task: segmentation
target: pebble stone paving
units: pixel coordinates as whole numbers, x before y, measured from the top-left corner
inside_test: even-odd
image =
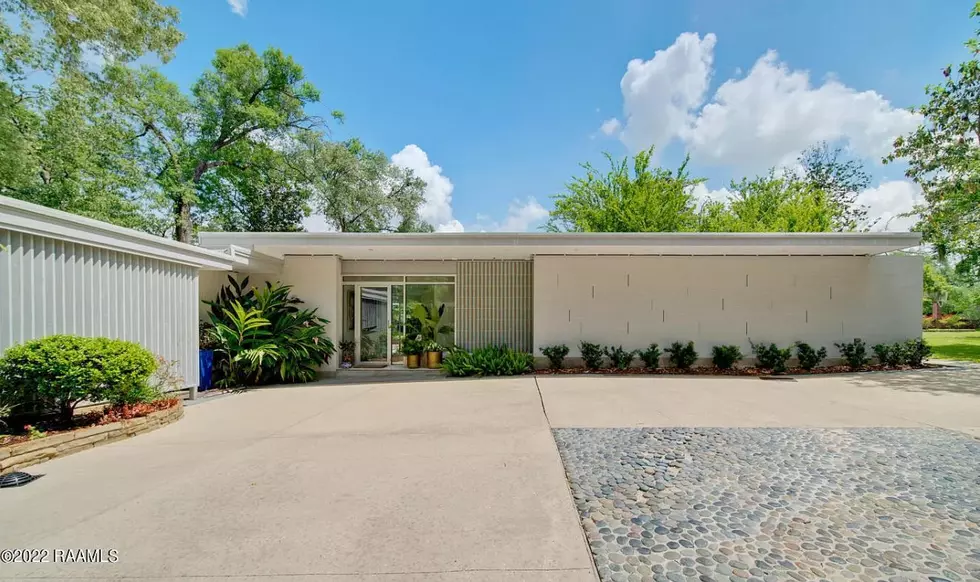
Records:
[[[822,580],[956,582],[980,579],[980,440],[940,429],[778,429],[626,428],[622,429],[555,429],[554,434],[601,580],[618,582],[697,581],[769,582]]]

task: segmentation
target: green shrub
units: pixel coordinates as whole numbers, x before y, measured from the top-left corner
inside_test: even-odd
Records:
[[[647,368],[655,369],[659,366],[661,353],[658,344],[652,342],[647,349],[639,351],[638,355],[644,362]]]
[[[905,341],[903,353],[905,359],[904,363],[913,366],[921,366],[924,359],[928,358],[932,353],[931,347],[920,338]]]
[[[742,359],[743,355],[738,345],[722,345],[720,346],[713,346],[712,351],[712,361],[715,367],[722,369],[729,369],[733,367],[735,363]]]
[[[549,361],[549,367],[553,370],[558,370],[563,367],[564,359],[569,354],[569,347],[563,344],[557,344],[559,345],[546,346],[541,348],[543,355],[547,357]]]
[[[470,351],[459,348],[451,350],[443,361],[443,369],[451,376],[469,376],[473,375],[490,376],[500,376],[524,374],[532,370],[533,366],[533,355],[529,353],[513,350],[505,346],[487,346]]]
[[[307,382],[315,379],[319,368],[335,351],[334,343],[325,335],[327,320],[316,315],[316,309],[303,309],[297,306],[302,300],[290,295],[291,286],[267,282],[264,289],[243,291],[248,281],[247,277],[239,284],[229,275],[230,285],[222,288],[217,299],[208,303],[211,309],[209,316],[219,345],[215,365],[219,386],[242,386],[275,383]]]
[[[786,363],[791,358],[791,348],[780,348],[774,343],[768,344],[762,343],[757,344],[750,341],[753,352],[756,358],[758,367],[771,370],[775,373],[784,373],[787,369]]]
[[[859,369],[867,365],[869,360],[865,342],[859,338],[855,338],[852,342],[834,343],[835,347],[839,350],[842,358],[851,369]]]
[[[604,349],[605,353],[611,360],[613,367],[622,370],[628,369],[636,354],[636,351],[627,351],[621,346],[608,346]]]
[[[800,367],[805,370],[809,371],[818,366],[826,358],[827,354],[826,348],[822,347],[816,350],[808,344],[799,340],[795,345],[797,349],[797,356],[799,361]]]
[[[0,401],[13,403],[28,410],[57,412],[59,421],[64,425],[70,424],[77,404],[83,400],[97,402],[108,400],[114,404],[141,402],[153,397],[155,393],[146,382],[157,366],[151,353],[137,344],[122,340],[61,335],[53,335],[9,348],[0,359]]]
[[[872,349],[880,365],[894,367],[905,363],[905,346],[901,343],[893,344],[875,344]]]
[[[683,369],[688,369],[697,361],[698,355],[696,351],[694,342],[690,341],[686,344],[676,341],[664,350],[668,354],[668,358],[673,367]]]
[[[594,370],[601,368],[604,353],[602,347],[598,344],[582,341],[579,345],[580,352],[585,364],[586,368]]]

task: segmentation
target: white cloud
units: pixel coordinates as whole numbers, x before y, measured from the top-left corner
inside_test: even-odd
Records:
[[[653,58],[647,61],[636,59],[630,61],[620,84],[623,96],[625,121],[609,120],[604,123],[603,128],[613,121],[624,128],[619,138],[632,150],[636,151],[655,145],[662,148],[683,129],[691,124],[691,112],[703,102],[708,86],[712,67],[713,51],[716,40],[715,34],[708,34],[702,39],[697,33],[682,33],[670,47],[656,52]]]
[[[729,79],[722,83],[708,103],[704,103],[711,75],[715,37],[709,33],[702,41],[695,33],[684,33],[668,48],[657,52],[651,61],[631,60],[621,83],[625,121],[619,138],[634,152],[656,144],[660,149],[675,139],[682,140],[699,163],[733,166],[743,173],[758,172],[770,167],[791,163],[803,149],[819,141],[846,142],[857,156],[876,159],[888,152],[895,137],[913,130],[920,122],[919,115],[895,108],[876,91],[857,91],[832,78],[817,86],[811,85],[808,71],[792,70],[772,50],[759,58],[745,77]]]
[[[917,204],[923,201],[921,188],[917,184],[904,180],[894,180],[884,182],[874,188],[870,188],[859,193],[857,202],[869,207],[869,218],[881,218],[872,229],[880,231],[909,231],[918,220],[914,217],[899,217],[898,215],[909,211]]]
[[[703,182],[694,186],[691,192],[699,202],[715,201],[722,202],[726,201],[731,194],[731,191],[724,187],[716,190],[711,190]]]
[[[477,223],[473,230],[483,231],[506,232],[526,232],[535,228],[543,223],[549,217],[549,212],[531,196],[524,201],[514,200],[509,204],[508,213],[503,221],[498,222],[485,215],[477,215]]]
[[[227,0],[228,5],[234,13],[242,17],[246,16],[248,8],[248,0]]]
[[[604,134],[608,136],[618,132],[621,128],[621,123],[617,118],[612,118],[605,121],[600,127],[600,131]]]
[[[394,164],[413,171],[416,176],[426,182],[424,201],[420,209],[420,215],[422,219],[433,225],[438,232],[463,232],[463,225],[453,217],[452,200],[453,184],[442,172],[442,168],[431,163],[426,152],[414,144],[409,144],[391,158]]]

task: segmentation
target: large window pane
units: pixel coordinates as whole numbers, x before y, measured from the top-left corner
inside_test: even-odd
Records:
[[[401,351],[402,341],[404,337],[405,309],[405,293],[403,285],[391,285],[391,315],[390,319],[391,323],[391,359],[392,363],[401,363],[404,357]]]
[[[455,319],[455,286],[451,284],[406,284],[405,288],[406,314],[406,335],[413,336],[422,335],[424,339],[432,339],[427,336],[434,334],[434,338],[442,347],[448,347],[454,345]]]

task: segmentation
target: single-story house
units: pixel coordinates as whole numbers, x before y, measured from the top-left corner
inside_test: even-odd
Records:
[[[293,293],[331,322],[326,329],[331,339],[355,341],[358,365],[399,365],[398,341],[416,304],[441,313],[439,343],[470,348],[488,344],[504,344],[540,355],[541,346],[567,343],[574,358],[581,340],[633,349],[676,341],[694,341],[703,357],[713,345],[736,344],[749,354],[749,340],[789,345],[800,339],[838,355],[833,343],[860,337],[870,344],[915,338],[921,335],[922,260],[919,256],[887,254],[920,245],[918,233],[831,233],[809,234],[753,233],[443,233],[421,234],[291,233],[201,233],[198,247],[5,197],[0,197],[0,351],[30,339],[58,333],[108,336],[136,341],[177,365],[188,387],[198,385],[198,322],[207,312],[200,300],[213,299],[229,274],[250,276],[252,283],[278,280],[293,286]],[[336,370],[339,358],[332,358],[324,371]]]
[[[504,344],[542,356],[542,346],[563,343],[571,348],[570,357],[577,357],[580,340],[633,349],[676,341],[694,341],[703,359],[714,345],[735,344],[750,354],[750,340],[787,346],[798,340],[827,348],[831,357],[839,356],[833,343],[862,338],[870,345],[921,337],[922,260],[920,256],[888,254],[920,245],[919,233],[446,233],[416,234],[201,232],[200,246],[233,258],[233,270],[255,282],[278,280],[293,285],[295,294],[329,320],[328,333],[335,340],[356,341],[356,365],[398,365],[402,358],[397,344],[415,303],[443,313],[441,323],[449,329],[437,339],[443,344],[472,348],[488,344]],[[201,299],[212,299],[228,274],[205,267],[200,277]],[[336,369],[338,359],[332,359],[328,369]]]

